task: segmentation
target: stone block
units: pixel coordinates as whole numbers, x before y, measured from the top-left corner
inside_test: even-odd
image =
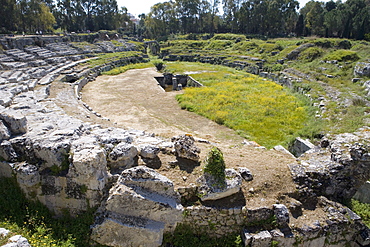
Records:
[[[272,238],[271,234],[267,231],[262,231],[258,233],[253,235],[253,237],[251,245],[253,247],[269,247],[271,246]]]
[[[201,201],[213,200],[217,200],[234,194],[239,192],[242,183],[242,179],[240,174],[233,169],[225,169],[225,173],[226,177],[224,183],[217,180],[211,174],[206,173],[196,180],[199,185],[198,191],[201,196]]]
[[[92,234],[91,238],[95,241],[101,244],[111,246],[127,246],[138,247],[142,246],[149,247],[157,247],[162,244],[164,227],[163,223],[155,221],[139,218],[123,216],[118,216],[110,213],[110,217],[105,218],[103,222],[99,225],[95,225],[92,229]]]
[[[353,198],[363,203],[365,203],[370,204],[370,181],[366,181],[365,184],[360,187],[357,191]]]
[[[293,144],[293,145],[291,149],[292,153],[297,157],[301,156],[301,155],[309,150],[314,149],[315,147],[309,140],[305,140],[299,137],[297,137]]]

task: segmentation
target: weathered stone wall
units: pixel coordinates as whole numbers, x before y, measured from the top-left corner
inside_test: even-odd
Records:
[[[200,206],[192,206],[184,208],[183,215],[184,218],[182,223],[191,227],[196,234],[205,234],[212,237],[223,237],[232,234],[237,234],[242,233],[243,240],[245,245],[254,247],[261,246],[271,246],[273,241],[280,246],[344,246],[348,245],[359,246],[365,246],[370,243],[369,234],[369,229],[361,223],[360,218],[350,210],[337,203],[329,201],[324,197],[319,197],[317,206],[323,208],[328,220],[314,222],[310,225],[296,226],[293,224],[289,224],[289,218],[294,217],[289,210],[289,216],[286,212],[282,215],[281,207],[286,209],[284,205],[280,204],[275,204],[270,207],[249,208],[245,206],[241,208],[233,208],[223,209]]]
[[[33,36],[26,36],[8,37],[6,36],[0,37],[0,44],[3,48],[7,50],[14,49],[23,49],[29,46],[38,46],[43,47],[47,45],[47,44],[69,42],[87,42],[92,43],[96,41],[104,39],[109,40],[122,38],[122,35],[118,34],[94,33],[92,34],[85,34],[83,35],[73,34],[46,36],[37,35]]]

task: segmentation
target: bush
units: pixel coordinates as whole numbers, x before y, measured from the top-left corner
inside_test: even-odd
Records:
[[[299,58],[301,60],[308,61],[312,61],[317,58],[321,56],[324,52],[321,48],[317,47],[309,47],[311,48],[307,48],[307,49],[300,53]]]
[[[153,63],[157,70],[158,71],[162,71],[165,67],[164,63],[161,61],[154,61]]]
[[[220,149],[216,148],[218,147],[213,147],[208,154],[208,156],[206,160],[206,164],[204,170],[204,172],[209,174],[213,176],[218,182],[223,183],[225,182],[225,168],[226,168],[223,156],[223,154]]]
[[[208,44],[209,45],[205,47],[205,49],[216,50],[224,50],[228,48],[232,45],[232,42],[228,40],[213,40]]]
[[[340,61],[355,61],[359,59],[359,57],[355,51],[345,50],[341,49],[332,52],[325,56],[324,59],[326,61],[331,61],[335,60]]]
[[[317,39],[319,40],[315,40],[314,43],[317,46],[324,48],[331,48],[333,45],[331,41],[327,39]]]
[[[364,39],[368,41],[370,41],[370,33],[369,33],[365,34],[365,35]]]
[[[223,34],[215,34],[213,38],[211,39],[216,40],[230,40],[237,41],[235,40],[244,41],[246,37],[244,36],[246,35],[234,34],[229,33],[225,33]]]
[[[361,217],[363,222],[369,227],[370,227],[370,204],[362,203],[356,200],[352,199],[350,203],[350,208],[357,214]]]

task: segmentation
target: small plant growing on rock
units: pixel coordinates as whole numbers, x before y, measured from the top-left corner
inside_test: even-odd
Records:
[[[215,147],[213,147],[210,151],[205,162],[206,162],[205,169],[204,167],[204,172],[209,174],[213,176],[217,181],[218,183],[223,184],[225,181],[225,168],[226,168],[224,160],[223,154],[219,148]]]
[[[161,61],[154,61],[153,63],[157,70],[158,71],[162,71],[165,67],[164,63]]]

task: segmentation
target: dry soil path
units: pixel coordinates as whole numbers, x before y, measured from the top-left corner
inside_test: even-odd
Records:
[[[175,95],[182,92],[165,92],[158,84],[154,77],[161,76],[154,68],[146,68],[148,69],[130,70],[121,75],[113,76],[100,76],[94,81],[85,86],[82,92],[82,99],[96,111],[104,116],[109,118],[120,127],[137,129],[151,132],[164,137],[169,138],[176,135],[187,133],[216,142],[223,140],[232,139],[236,141],[243,140],[231,130],[223,126],[221,126],[208,119],[191,112],[181,110],[175,98]]]
[[[110,118],[110,125],[127,129],[131,128],[141,130],[167,138],[181,134],[188,133],[200,138],[206,139],[215,144],[223,151],[227,167],[248,167],[254,175],[254,180],[243,184],[244,197],[249,205],[270,205],[283,195],[295,189],[287,164],[295,162],[294,158],[273,150],[266,150],[252,146],[242,144],[243,139],[232,130],[218,124],[194,113],[181,109],[175,99],[175,95],[183,92],[165,92],[153,77],[162,75],[151,68],[137,70],[131,70],[116,76],[100,76],[94,81],[86,85],[82,91],[82,100],[104,117]],[[173,181],[176,187],[184,186],[195,181],[201,172],[201,167],[197,167],[190,171],[183,169],[169,168],[165,163],[159,171]],[[204,158],[210,145],[198,143],[202,149],[201,158]]]

